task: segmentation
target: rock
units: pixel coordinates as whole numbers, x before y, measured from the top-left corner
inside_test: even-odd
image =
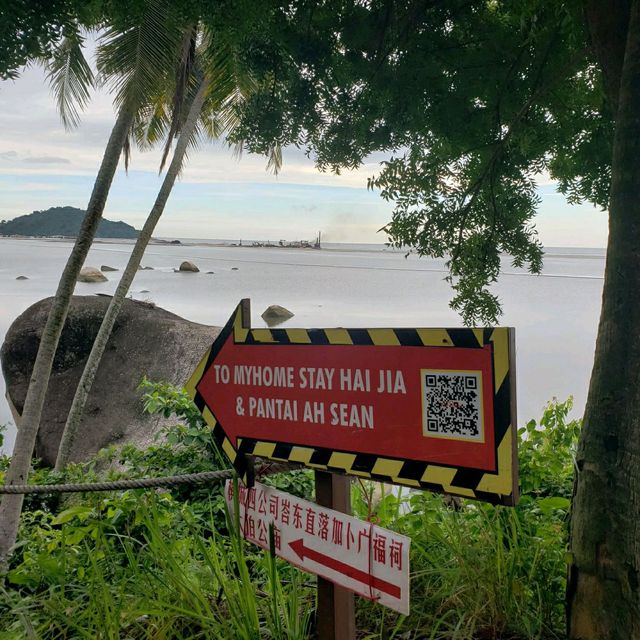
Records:
[[[28,280],[29,278],[27,276],[21,275],[17,277],[16,276],[16,280],[20,281],[24,280]]]
[[[93,267],[83,267],[81,270],[77,280],[80,282],[91,283],[104,282],[108,280],[101,271]]]
[[[182,244],[181,241],[176,239],[177,240],[173,240],[168,244],[176,245],[180,245]]]
[[[232,267],[231,270],[233,271],[237,271],[238,269],[238,267]]]
[[[263,312],[261,316],[268,326],[274,326],[282,323],[294,316],[292,312],[285,308],[279,305],[271,305]]]
[[[150,291],[145,289],[146,290],[141,290],[140,292],[141,294],[150,293]]]
[[[142,266],[138,268],[141,270],[154,270],[154,268],[150,266]]]
[[[152,443],[156,435],[168,424],[175,424],[175,419],[143,414],[140,392],[137,387],[145,374],[150,380],[162,380],[181,386],[186,382],[202,356],[221,329],[191,322],[147,303],[126,299],[109,341],[88,400],[85,417],[72,454],[73,461],[87,460],[100,449],[111,444],[129,442],[144,446]],[[69,313],[56,355],[35,452],[46,464],[53,465],[67,414],[78,382],[94,339],[110,301],[109,296],[73,296]],[[8,401],[14,406],[18,424],[41,334],[49,312],[52,298],[47,298],[31,306],[12,323],[0,351],[0,361],[6,382]]]
[[[183,261],[179,267],[179,271],[184,272],[198,272],[200,271],[198,267],[196,265],[189,261]]]
[[[118,271],[118,269],[107,265],[102,265],[99,269],[103,272],[113,272]]]
[[[216,273],[212,271],[208,271],[208,272],[205,273],[207,274],[214,274]]]

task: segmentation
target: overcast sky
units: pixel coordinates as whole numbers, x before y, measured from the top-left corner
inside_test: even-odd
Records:
[[[384,242],[387,238],[377,231],[390,219],[392,206],[366,188],[366,179],[378,172],[380,155],[359,170],[338,176],[318,172],[311,161],[296,149],[285,149],[283,169],[277,177],[266,172],[264,158],[245,154],[239,160],[222,144],[209,144],[192,153],[180,181],[174,188],[155,235],[161,237],[248,239],[312,239],[320,229],[326,242]],[[0,219],[9,219],[35,210],[67,205],[85,208],[104,147],[114,121],[114,112],[108,94],[96,94],[83,116],[79,129],[65,132],[56,111],[55,104],[41,68],[28,68],[17,81],[0,82]],[[540,189],[542,203],[535,223],[545,246],[605,247],[607,233],[606,214],[589,206],[570,206],[548,181],[543,180]],[[140,228],[154,200],[161,181],[157,174],[159,151],[135,152],[128,176],[121,167],[116,175],[104,217],[113,220],[123,220]]]

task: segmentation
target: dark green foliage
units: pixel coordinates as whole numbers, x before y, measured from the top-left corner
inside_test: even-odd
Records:
[[[268,35],[257,34],[244,62],[263,80],[263,88],[247,102],[238,134],[253,151],[264,152],[274,143],[298,145],[314,157],[319,169],[336,171],[361,165],[372,153],[384,158],[381,170],[368,184],[395,205],[392,220],[384,229],[393,245],[407,248],[419,254],[447,258],[455,296],[451,304],[467,322],[495,322],[501,305],[490,289],[500,273],[500,254],[510,254],[513,264],[539,273],[543,253],[532,223],[538,203],[536,183],[542,173],[549,172],[572,201],[588,201],[607,206],[613,122],[604,102],[600,73],[589,56],[579,3],[553,3],[536,0],[524,3],[479,0],[438,3],[373,1],[368,3],[326,2],[321,6],[296,3],[273,13]]]
[[[568,513],[573,482],[574,456],[580,429],[580,421],[567,419],[572,404],[570,399],[563,403],[553,402],[547,406],[539,425],[533,420],[519,431],[521,501],[516,508],[500,507],[420,492],[409,492],[391,488],[375,500],[372,484],[360,484],[353,501],[355,513],[411,537],[411,587],[412,613],[404,619],[372,603],[360,602],[359,627],[376,631],[376,638],[500,639],[541,638],[558,640],[565,637],[564,603],[568,534]]]
[[[276,640],[309,637],[309,619],[313,611],[313,579],[236,538],[226,514],[219,484],[189,489],[88,494],[58,499],[43,497],[30,499],[26,506],[18,544],[4,590],[0,592],[0,626],[12,639],[30,637],[28,629],[34,629],[38,638],[89,637],[145,639],[211,637],[256,639],[259,627]],[[520,470],[522,498],[517,508],[498,507],[366,482],[354,482],[352,493],[354,515],[411,536],[411,616],[404,618],[366,600],[357,599],[358,628],[365,638],[435,638],[464,640],[533,639],[556,640],[563,637],[568,508],[573,476],[573,457],[580,427],[578,420],[568,421],[571,402],[549,404],[539,424],[532,421],[519,431]],[[61,475],[39,468],[30,476],[33,482],[87,481],[106,474],[97,470],[108,460],[118,463],[118,470],[106,472],[107,477],[132,477],[218,469],[219,454],[207,428],[185,392],[169,385],[144,381],[145,408],[175,417],[179,424],[167,432],[167,441],[142,450],[132,447],[104,452],[89,465],[71,465]],[[304,471],[262,479],[277,487],[309,499],[312,489],[312,473]]]
[[[4,0],[0,8],[0,79],[5,80],[17,77],[19,68],[35,58],[47,57],[51,52],[53,47],[62,39],[64,31],[75,27],[74,8],[76,3],[69,0],[28,0],[16,2]]]
[[[86,211],[73,207],[67,206],[65,207],[54,207],[41,211],[35,211],[30,214],[20,216],[5,222],[0,222],[0,236],[20,235],[41,237],[60,236],[76,237],[78,233]],[[104,219],[100,221],[96,238],[121,238],[132,239],[137,237],[138,233],[131,225],[121,221],[115,222]]]
[[[582,423],[578,420],[567,420],[572,407],[572,398],[566,401],[550,403],[545,409],[539,424],[532,419],[523,427],[519,429],[519,444],[520,484],[522,495],[522,502],[526,503],[530,500],[549,497],[562,497],[565,501],[562,506],[568,507],[572,492],[576,449]]]
[[[84,637],[117,638],[258,638],[265,627],[274,638],[307,638],[314,593],[298,571],[245,543],[234,534],[222,497],[222,483],[171,490],[116,492],[41,498],[25,503],[18,543],[7,577],[7,588],[0,591],[0,628],[7,631],[9,639],[27,637],[32,629],[38,638]],[[118,478],[193,472],[219,469],[220,454],[194,405],[183,391],[163,383],[143,381],[145,409],[176,417],[179,424],[167,431],[165,441],[143,450],[132,446],[106,450],[88,465],[69,465],[62,474],[37,468],[29,477],[36,483],[90,481],[97,477]],[[283,487],[310,498],[312,480],[298,471],[291,477],[280,476]],[[117,463],[117,470],[95,473],[107,463]],[[6,470],[9,459],[4,459],[0,471]],[[276,475],[269,482],[281,486]]]

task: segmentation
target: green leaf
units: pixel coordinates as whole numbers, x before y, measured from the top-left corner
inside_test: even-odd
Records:
[[[560,509],[567,510],[570,508],[571,502],[568,498],[561,497],[555,496],[557,497],[547,497],[539,500],[537,504],[540,509],[544,511],[550,511]]]
[[[76,517],[81,520],[85,520],[93,511],[90,507],[78,505],[70,508],[60,513],[53,519],[52,524],[57,525],[64,524],[72,520]]]
[[[75,33],[65,38],[62,42],[54,51],[48,66],[48,79],[52,87],[57,103],[59,112],[64,125],[67,129],[75,127],[79,124],[79,111],[85,107],[89,100],[90,90],[94,85],[94,75],[84,56],[82,49],[83,39]]]
[[[27,572],[25,568],[21,566],[8,572],[7,575],[8,580],[13,584],[34,586],[38,584],[38,580],[35,579],[32,575]]]

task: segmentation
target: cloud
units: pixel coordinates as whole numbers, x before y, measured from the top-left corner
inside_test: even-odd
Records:
[[[50,182],[26,182],[6,183],[1,180],[2,176],[0,176],[0,188],[3,193],[11,192],[12,193],[18,193],[22,194],[32,192],[45,192],[60,191],[64,188],[62,184]]]
[[[17,158],[18,155],[16,151],[10,150],[5,152],[0,152],[0,159],[12,159]]]
[[[37,164],[70,164],[70,160],[62,157],[50,156],[39,156],[33,157],[24,158],[24,162],[28,163]]]

